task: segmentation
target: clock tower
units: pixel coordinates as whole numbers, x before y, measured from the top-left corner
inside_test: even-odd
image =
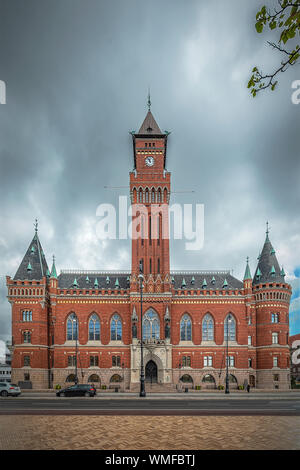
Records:
[[[150,108],[151,104],[148,99],[148,112],[138,132],[131,132],[133,143],[134,169],[130,174],[130,190],[132,209],[132,275],[137,276],[141,265],[146,281],[154,286],[149,290],[157,291],[153,284],[160,285],[159,291],[164,291],[163,284],[169,282],[170,272],[169,247],[169,223],[168,216],[170,192],[170,173],[166,170],[167,140],[169,132],[162,133],[151,112]]]

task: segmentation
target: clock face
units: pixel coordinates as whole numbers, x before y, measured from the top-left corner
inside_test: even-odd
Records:
[[[148,156],[147,158],[146,156],[145,162],[148,167],[149,165],[149,167],[154,165],[154,158],[152,156]]]

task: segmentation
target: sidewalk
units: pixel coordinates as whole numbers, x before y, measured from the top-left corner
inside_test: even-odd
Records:
[[[203,391],[195,391],[186,393],[182,392],[168,393],[160,393],[158,392],[152,393],[146,390],[146,397],[143,399],[178,400],[195,400],[214,399],[218,400],[223,399],[239,399],[260,400],[264,399],[285,400],[289,399],[296,400],[300,400],[300,390],[280,391],[275,390],[269,391],[260,391],[256,390],[248,393],[245,391],[232,391],[228,394],[225,394],[224,391],[211,391],[207,392]],[[108,392],[98,391],[97,396],[93,399],[134,399],[139,398],[139,393],[134,392]],[[50,398],[56,398],[56,390],[23,390],[21,396],[23,398],[39,398],[39,396]]]

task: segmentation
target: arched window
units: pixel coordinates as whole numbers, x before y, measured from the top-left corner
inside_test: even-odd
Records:
[[[115,374],[110,378],[110,382],[113,383],[118,383],[122,381],[122,377],[118,374]]]
[[[122,323],[120,318],[119,315],[115,314],[116,315],[113,315],[111,322],[111,340],[114,341],[118,340],[121,341],[122,339]]]
[[[72,383],[73,382],[75,383],[76,378],[74,374],[70,374],[68,377],[67,375],[66,382],[70,383],[70,382]]]
[[[143,339],[149,339],[153,338],[158,339],[160,338],[160,323],[158,315],[151,309],[144,314],[143,321]]]
[[[78,337],[78,321],[77,317],[75,313],[71,313],[67,320],[67,340],[76,340]]]
[[[157,194],[157,202],[160,203],[161,203],[161,190],[159,187]]]
[[[153,187],[152,190],[152,195],[151,202],[154,203],[155,201],[155,191]]]
[[[181,320],[180,325],[180,339],[183,341],[191,341],[192,339],[192,325],[191,320],[188,314],[184,314]]]
[[[90,375],[88,379],[88,383],[92,383],[97,382],[95,383],[100,383],[100,378],[97,374],[94,374]]]
[[[99,341],[100,339],[100,320],[97,314],[92,314],[89,321],[89,340]]]
[[[212,317],[210,314],[206,314],[203,319],[202,326],[202,340],[205,341],[214,341],[214,322]]]
[[[236,322],[233,316],[234,315],[228,314],[224,322],[224,339],[227,340],[227,337],[229,341],[235,341],[236,339]]]
[[[193,383],[193,380],[191,376],[187,374],[184,374],[180,379],[181,382],[186,383]]]
[[[31,332],[29,331],[25,331],[23,334],[23,342],[26,343],[31,343]]]
[[[145,202],[148,203],[149,203],[149,194],[148,187],[145,192]]]

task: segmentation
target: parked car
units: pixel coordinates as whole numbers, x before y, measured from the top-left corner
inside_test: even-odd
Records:
[[[56,392],[56,396],[60,397],[69,396],[94,396],[96,395],[96,391],[95,387],[94,387],[89,384],[77,384],[60,390]]]
[[[15,384],[11,384],[10,382],[0,382],[0,396],[6,397],[9,396],[19,396],[21,393],[20,387]]]

